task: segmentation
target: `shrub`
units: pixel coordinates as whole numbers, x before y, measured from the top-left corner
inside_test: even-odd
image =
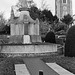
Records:
[[[51,32],[48,32],[45,38],[45,42],[50,43],[56,43],[55,35],[54,32],[50,31]]]
[[[66,36],[65,49],[65,56],[71,57],[75,57],[75,26],[72,26],[68,31]]]

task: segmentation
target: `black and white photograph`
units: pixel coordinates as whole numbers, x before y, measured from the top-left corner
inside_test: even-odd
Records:
[[[75,27],[75,0],[0,0],[0,75],[75,75]]]

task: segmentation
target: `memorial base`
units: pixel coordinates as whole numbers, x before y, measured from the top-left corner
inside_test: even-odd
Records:
[[[0,53],[5,54],[10,56],[8,57],[15,56],[23,56],[21,55],[28,56],[26,55],[30,56],[34,56],[42,54],[50,53],[54,53],[57,52],[57,44],[53,44],[43,43],[36,43],[34,44],[4,44],[0,45]]]

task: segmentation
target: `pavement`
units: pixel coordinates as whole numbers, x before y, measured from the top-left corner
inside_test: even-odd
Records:
[[[41,60],[38,58],[24,58],[23,60],[25,64],[26,65],[28,70],[29,70],[30,75],[39,75],[39,71],[42,70],[43,71],[43,75],[60,75],[51,68],[47,65]]]
[[[45,63],[41,60],[39,59],[41,58],[23,58],[24,64],[15,64],[15,67],[16,75],[39,75],[39,71],[42,71],[40,75],[74,75],[74,74],[63,68],[57,64],[55,63]],[[43,73],[42,74],[42,72],[43,72]]]
[[[15,69],[16,75],[30,75],[30,74],[25,64],[15,64]]]
[[[74,74],[63,68],[57,64],[55,63],[45,63],[50,67],[60,75],[74,75]]]

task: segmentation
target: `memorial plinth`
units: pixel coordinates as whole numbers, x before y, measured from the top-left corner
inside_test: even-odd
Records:
[[[21,55],[22,56],[24,54],[30,54],[28,55],[32,54],[36,55],[34,54],[39,54],[43,53],[41,54],[45,53],[43,54],[53,52],[57,52],[57,45],[55,44],[42,43],[40,34],[39,33],[39,20],[38,19],[34,20],[30,17],[29,11],[24,7],[23,8],[25,10],[20,11],[20,15],[18,17],[14,17],[12,13],[12,18],[11,18],[9,23],[10,25],[10,33],[11,33],[9,37],[8,38],[8,44],[1,44],[0,47],[0,52],[6,54],[8,56],[16,56]],[[23,1],[27,1],[25,0],[19,0],[22,1],[21,3],[23,3],[23,7],[24,6],[26,6],[23,2]]]
[[[15,19],[12,19],[10,23],[10,27],[11,37],[15,36],[13,37],[18,36],[18,37],[22,36],[22,42],[21,43],[23,44],[35,42],[41,42],[41,36],[39,34],[39,20],[38,19],[34,20],[31,18],[28,11],[23,11],[21,12],[19,17]],[[16,40],[17,40],[17,39],[16,38]],[[12,42],[13,42],[13,41],[12,40]]]
[[[43,55],[47,55],[51,53],[56,53],[57,51],[57,45],[56,44],[42,43],[34,43],[32,44],[10,44],[0,45],[0,51],[3,55],[4,54],[9,57],[22,56],[37,56],[38,55],[39,56]]]

